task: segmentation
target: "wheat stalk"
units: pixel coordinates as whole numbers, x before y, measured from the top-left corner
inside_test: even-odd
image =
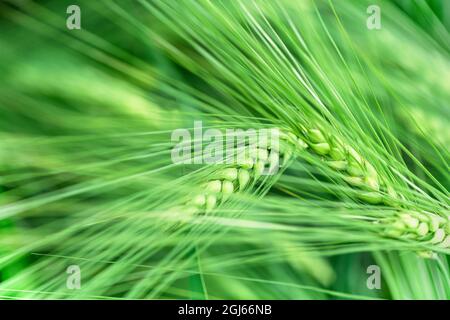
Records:
[[[378,174],[374,166],[362,156],[353,148],[335,136],[326,135],[323,130],[316,128],[306,128],[302,126],[302,138],[288,130],[282,131],[280,136],[282,141],[278,150],[258,145],[243,164],[221,169],[214,174],[214,178],[207,181],[204,186],[203,191],[193,196],[191,200],[187,202],[184,211],[190,214],[207,214],[222,203],[226,202],[233,193],[244,191],[251,183],[259,180],[265,168],[277,165],[277,159],[281,154],[284,167],[292,157],[307,149],[313,154],[320,157],[330,168],[339,172],[343,175],[343,179],[351,186],[360,190],[356,194],[359,199],[370,204],[384,204],[395,208],[397,212],[394,217],[382,218],[375,222],[386,226],[383,235],[400,239],[410,239],[435,245],[440,248],[450,248],[450,221],[436,214],[427,211],[419,212],[405,209],[400,207],[392,200],[402,198]],[[421,256],[428,257],[434,256],[428,252],[420,252]],[[236,149],[236,154],[243,151]],[[383,197],[384,192],[389,197]]]

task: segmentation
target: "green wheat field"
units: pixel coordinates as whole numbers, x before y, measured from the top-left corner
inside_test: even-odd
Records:
[[[0,0],[0,299],[450,299],[450,151],[450,0],[102,0],[94,1],[58,0]],[[249,134],[241,144],[221,138],[221,133],[236,131],[276,132],[276,142],[253,141]],[[222,147],[231,155],[245,154],[244,161],[205,161],[205,152],[217,156]],[[184,161],[173,161],[180,153]]]

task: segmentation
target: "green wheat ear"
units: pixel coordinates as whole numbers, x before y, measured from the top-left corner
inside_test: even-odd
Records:
[[[203,187],[203,191],[193,196],[185,205],[186,212],[190,214],[208,214],[219,205],[227,201],[233,193],[239,192],[243,192],[256,182],[262,178],[265,171],[271,172],[275,172],[276,166],[284,168],[287,166],[289,160],[291,160],[295,150],[304,149],[308,146],[291,133],[281,132],[280,137],[281,141],[277,147],[258,144],[251,148],[251,146],[247,146],[249,151],[241,162],[219,170],[213,174],[214,179],[207,180]],[[237,156],[247,151],[240,148],[235,148],[232,153]]]
[[[314,38],[309,38],[308,32],[300,32],[302,26],[316,35],[317,30],[302,24],[298,25],[289,20],[291,29],[282,24],[289,15],[278,15],[278,8],[257,3],[253,6],[241,6],[245,11],[242,20],[261,37],[256,37],[243,26],[239,20],[231,19],[233,11],[228,11],[226,5],[214,5],[208,2],[199,15],[210,22],[211,31],[195,34],[190,33],[192,26],[197,24],[196,19],[185,18],[173,31],[183,38],[188,35],[193,48],[197,49],[198,43],[209,46],[217,57],[212,58],[200,50],[196,50],[207,62],[208,67],[200,67],[196,72],[214,86],[217,81],[222,85],[215,87],[223,93],[238,92],[250,97],[261,95],[266,98],[273,97],[265,92],[269,91],[277,93],[276,97],[283,101],[296,101],[297,93],[292,90],[285,94],[285,88],[278,85],[276,81],[270,81],[278,78],[279,82],[297,80],[298,74],[290,73],[290,69],[298,69],[308,83],[328,78],[323,76],[329,70],[336,70],[334,66],[321,58],[320,53],[314,58],[315,48],[300,45],[291,57],[290,48],[283,43],[284,39],[296,38],[297,33],[302,37],[301,42],[312,43]],[[421,243],[441,245],[447,247],[448,240],[447,221],[439,223],[437,228],[431,228],[430,222],[404,224],[405,208],[399,206],[395,200],[403,200],[403,195],[397,193],[390,184],[375,167],[348,144],[336,137],[330,136],[320,127],[310,126],[306,128],[302,126],[298,136],[291,137],[298,144],[306,145],[312,154],[321,157],[330,168],[340,173],[346,183],[356,190],[351,196],[356,197],[363,202],[375,205],[382,204],[395,208],[398,213],[394,221],[379,219],[379,223],[386,227],[383,234],[402,239],[415,239]],[[161,8],[156,4],[147,6],[151,12],[158,13],[160,9],[171,18],[163,21],[179,20],[183,15],[182,9],[169,6]],[[221,201],[221,189],[218,193],[200,195],[201,210],[208,211]],[[278,104],[255,104],[249,99],[249,104],[258,115],[269,115],[266,107],[273,107],[278,118],[284,118]],[[318,67],[310,72],[307,68],[303,68],[302,63],[290,64],[296,53],[307,61],[312,60]],[[168,49],[178,57],[181,64],[189,69],[197,62],[188,55]],[[260,69],[254,66],[254,61],[247,57],[251,55],[264,61],[268,60],[277,72],[273,72],[270,68]],[[232,32],[240,32],[239,41],[233,42],[223,35],[223,29]],[[217,74],[228,73],[229,65],[236,83],[230,84]],[[330,73],[329,82],[332,88],[326,91],[334,94],[334,89],[343,88]],[[263,90],[258,86],[247,86],[246,80],[250,85],[255,78],[265,80]],[[330,56],[341,50],[333,41],[333,46],[324,45],[324,49],[329,49]],[[309,95],[315,86],[302,84],[303,94]],[[302,105],[303,99],[298,99],[298,110],[307,111],[310,106]],[[439,216],[425,212],[419,212],[428,217],[428,221],[434,221],[433,216]],[[331,35],[324,23],[325,33],[321,34],[326,39]],[[295,109],[290,109],[293,114],[286,116],[285,120],[296,116]],[[232,181],[234,193],[239,182]],[[353,47],[344,42],[341,49]],[[265,19],[264,14],[276,17],[275,19]],[[230,18],[227,24],[219,23],[225,18]],[[323,25],[322,21],[311,25],[315,27]],[[345,111],[336,105],[336,111]],[[280,28],[274,28],[269,20],[273,20],[273,24]],[[265,41],[274,35],[273,41]],[[367,104],[366,110],[372,112]],[[287,77],[280,77],[284,72]],[[351,52],[350,56],[359,52]],[[334,9],[334,4],[328,3]],[[298,26],[299,30],[292,32]],[[292,152],[298,153],[295,148]],[[226,192],[232,189],[227,187]],[[214,185],[219,186],[220,181]],[[262,40],[262,44],[256,40]],[[255,174],[251,171],[249,175]]]
[[[397,209],[396,216],[379,220],[375,222],[384,225],[385,229],[383,235],[399,239],[409,239],[437,246],[437,248],[450,248],[450,221],[435,214],[425,211],[421,213],[413,211],[407,211],[403,208],[395,206],[393,202],[383,197],[383,192],[396,200],[399,196],[379,176],[374,166],[360,155],[356,150],[337,137],[329,137],[320,129],[302,127],[302,138],[287,130],[281,131],[280,135],[281,141],[278,149],[258,145],[244,162],[240,164],[221,169],[214,174],[212,179],[205,182],[202,192],[196,194],[184,206],[182,210],[190,215],[208,214],[221,204],[226,202],[233,193],[244,191],[261,178],[264,170],[277,165],[281,156],[284,168],[291,158],[306,149],[312,153],[321,157],[330,168],[340,172],[344,175],[343,179],[351,186],[360,190],[356,195],[360,200],[372,204],[384,203]],[[418,253],[424,257],[433,257],[432,253],[422,251]],[[237,154],[242,151],[236,149],[234,153]]]
[[[374,166],[360,155],[350,146],[342,142],[339,138],[333,137],[327,137],[322,130],[315,128],[308,129],[303,127],[304,141],[310,148],[311,152],[322,157],[326,164],[331,168],[344,173],[344,180],[350,185],[361,190],[356,196],[363,201],[372,204],[378,204],[383,202],[389,206],[395,207],[398,211],[394,218],[382,219],[376,222],[386,226],[384,234],[390,237],[402,239],[410,239],[429,244],[435,245],[439,248],[450,248],[450,217],[444,218],[438,215],[425,211],[422,212],[408,211],[395,205],[389,198],[384,198],[382,193],[388,194],[391,199],[398,199],[399,195],[380,178]],[[420,252],[423,257],[432,257],[432,254],[425,252]]]

